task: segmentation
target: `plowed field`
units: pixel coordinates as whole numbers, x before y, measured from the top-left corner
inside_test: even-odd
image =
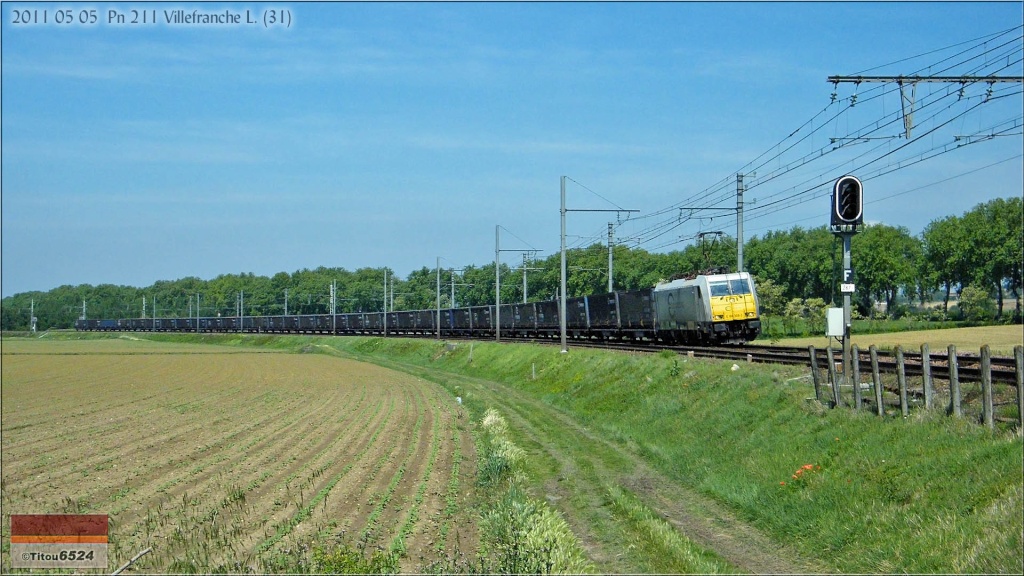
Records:
[[[473,457],[467,417],[447,392],[418,378],[373,366],[318,354],[257,353],[206,346],[28,341],[4,343],[2,362],[2,488],[3,530],[8,537],[10,514],[69,513],[109,513],[111,570],[148,546],[154,549],[132,568],[144,571],[265,571],[268,559],[288,556],[316,536],[342,537],[346,543],[398,551],[403,571],[415,571],[460,540],[462,549],[471,549],[475,533],[462,504],[472,486]],[[6,548],[0,569],[11,569]]]

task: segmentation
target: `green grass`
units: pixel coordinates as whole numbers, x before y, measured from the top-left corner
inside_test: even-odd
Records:
[[[644,558],[645,572],[660,573],[678,573],[681,567],[687,567],[687,573],[702,573],[706,574],[734,572],[715,555],[701,548],[683,536],[666,521],[658,517],[634,494],[619,487],[610,487],[608,491],[610,504],[615,513],[623,517],[628,526],[637,535],[628,543]]]

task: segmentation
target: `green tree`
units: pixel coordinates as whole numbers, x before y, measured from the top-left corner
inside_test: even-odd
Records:
[[[419,310],[436,308],[438,278],[436,269],[423,267],[409,274],[406,281],[401,284],[400,289],[396,286],[395,310]],[[451,296],[451,283],[452,273],[448,270],[441,270],[441,307],[448,306]],[[456,286],[456,299],[460,297],[462,286]],[[457,285],[463,282],[457,272],[454,277]]]
[[[838,269],[841,247],[826,227],[807,230],[797,227],[787,231],[771,231],[762,238],[753,237],[745,246],[745,267],[758,278],[771,279],[784,288],[784,294],[787,299],[821,298],[826,301],[834,301],[833,294],[838,278]]]
[[[927,288],[940,287],[944,288],[943,310],[948,312],[948,305],[952,289],[962,282],[966,269],[968,245],[965,241],[961,219],[955,215],[930,222],[922,234],[922,281]]]
[[[755,284],[761,316],[762,325],[762,329],[766,334],[770,332],[771,328],[771,317],[781,318],[784,316],[787,304],[784,293],[784,288],[768,278],[755,278]]]
[[[896,227],[880,224],[866,226],[864,231],[853,238],[851,250],[857,286],[861,299],[861,306],[867,305],[869,311],[874,308],[869,298],[885,302],[888,312],[893,309],[897,295],[900,291],[911,295],[917,293],[918,275],[922,254],[920,241],[911,236],[905,227]]]
[[[812,333],[821,334],[825,334],[826,312],[828,306],[822,298],[810,298],[805,300],[807,318],[811,327]]]
[[[1021,269],[1024,258],[1024,231],[1022,231],[1022,218],[1024,218],[1024,200],[1019,197],[1011,199],[995,199],[977,206],[964,215],[964,229],[969,234],[972,244],[971,261],[973,273],[970,282],[990,286],[995,290],[997,297],[997,317],[1002,317],[1004,298],[1004,286],[1009,287],[1015,294],[1019,292],[1021,281]]]

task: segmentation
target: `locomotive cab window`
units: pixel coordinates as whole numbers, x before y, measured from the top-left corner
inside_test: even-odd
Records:
[[[729,284],[727,281],[717,281],[713,282],[709,282],[710,295],[713,297],[727,296],[730,295]]]
[[[743,278],[709,282],[710,293],[712,297],[717,297],[733,295],[743,295],[752,293],[748,279]]]
[[[730,286],[732,294],[740,295],[744,294],[748,294],[752,293],[748,280],[744,278],[736,279],[730,281]]]

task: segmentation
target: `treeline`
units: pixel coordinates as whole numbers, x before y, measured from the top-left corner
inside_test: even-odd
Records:
[[[236,316],[243,299],[246,316],[329,313],[331,282],[337,282],[337,312],[381,311],[385,302],[385,275],[389,310],[428,309],[437,306],[437,272],[428,266],[397,279],[390,268],[345,269],[321,267],[266,277],[252,274],[225,274],[208,281],[193,277],[157,282],[150,287],[67,285],[45,292],[22,293],[2,299],[0,326],[4,330],[27,330],[33,299],[38,330],[71,327],[84,310],[88,318],[142,318],[145,298],[145,317],[183,317],[196,314],[197,298],[200,316]],[[1003,304],[1009,295],[1016,300],[1012,315],[1019,320],[1024,254],[1024,207],[1020,198],[987,201],[959,217],[952,216],[931,222],[918,238],[902,227],[871,225],[851,240],[857,313],[870,317],[881,303],[890,314],[909,304],[925,302],[938,292],[943,296],[942,312],[946,312],[952,295],[968,296],[977,319],[1008,316]],[[839,286],[842,262],[842,244],[825,226],[812,229],[795,228],[749,239],[744,246],[744,268],[757,277],[762,308],[767,315],[785,316],[796,307],[794,303],[813,301],[840,302]],[[613,248],[614,288],[619,291],[646,288],[680,273],[719,267],[731,271],[737,267],[735,238],[726,237],[660,255],[619,245]],[[454,270],[441,269],[441,307],[452,306],[452,284],[456,306],[493,304],[495,289],[494,263]],[[570,297],[607,291],[608,247],[597,244],[568,252],[568,293]],[[527,262],[525,294],[530,301],[553,299],[559,291],[560,255]],[[523,301],[523,272],[521,263],[501,263],[501,302]]]

